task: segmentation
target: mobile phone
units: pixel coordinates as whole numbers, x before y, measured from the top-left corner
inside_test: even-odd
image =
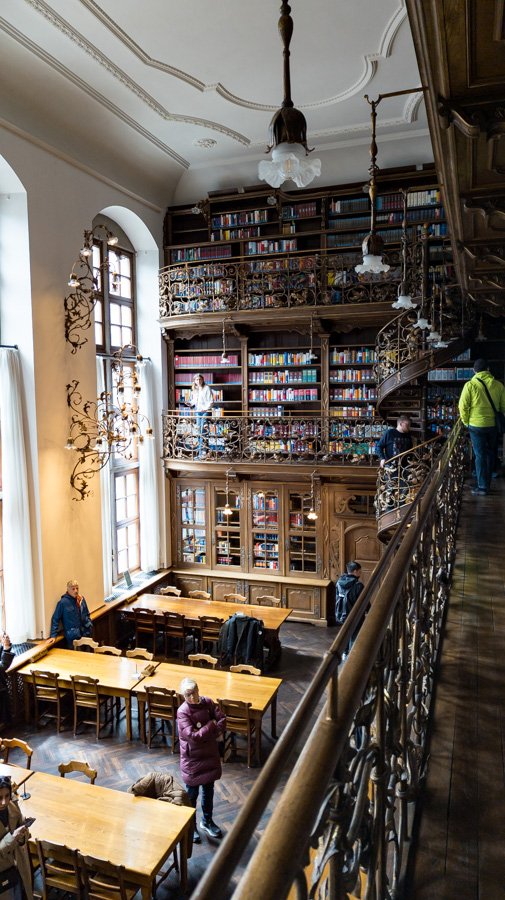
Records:
[[[28,828],[36,821],[36,817],[29,817],[25,819],[25,821],[21,824],[24,826]]]

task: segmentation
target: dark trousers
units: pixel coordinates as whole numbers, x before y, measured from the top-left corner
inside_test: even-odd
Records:
[[[214,782],[201,785],[189,785],[185,784],[185,788],[192,805],[196,810],[200,786],[202,790],[201,803],[202,811],[204,820],[208,821],[212,819],[213,812]]]
[[[469,431],[475,458],[475,466],[477,478],[477,488],[488,491],[490,488],[492,473],[494,471],[495,463],[497,435],[497,430],[495,426],[487,427],[478,427],[469,425]]]

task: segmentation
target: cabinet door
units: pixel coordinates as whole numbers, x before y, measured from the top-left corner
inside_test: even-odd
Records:
[[[319,609],[314,609],[318,605],[316,602],[316,590],[319,595],[319,590],[314,588],[306,587],[307,588],[286,586],[284,589],[286,597],[286,607],[292,609],[295,616],[311,618],[318,617],[320,614]]]
[[[203,576],[196,576],[177,573],[176,579],[177,587],[181,589],[182,593],[181,596],[188,597],[190,591],[199,590],[207,590],[207,579]]]
[[[222,567],[240,569],[245,563],[244,543],[242,539],[241,527],[242,513],[242,489],[225,489],[222,483],[218,485],[211,485],[213,502],[211,504],[213,559],[213,568]]]
[[[282,562],[280,551],[282,538],[281,527],[280,490],[276,487],[263,486],[259,487],[250,486],[250,529],[249,570],[254,571],[262,571],[269,570],[281,573]]]
[[[320,565],[317,554],[317,519],[308,518],[312,508],[312,500],[310,491],[293,490],[287,487],[286,492],[287,496],[286,547],[286,574],[292,575],[297,573],[311,575],[319,574]]]
[[[207,511],[206,494],[206,485],[185,486],[179,486],[177,491],[178,499],[179,527],[178,555],[180,563],[190,566],[199,565],[208,565]]]
[[[276,583],[270,583],[266,582],[262,583],[255,582],[249,584],[249,600],[252,605],[257,604],[257,598],[264,595],[271,596],[282,599],[282,588],[280,584]],[[273,604],[267,603],[263,605],[270,606]]]
[[[217,601],[223,601],[226,594],[231,593],[237,593],[242,594],[243,586],[242,580],[235,579],[225,580],[221,580],[213,577],[210,589],[212,596],[212,600]]]

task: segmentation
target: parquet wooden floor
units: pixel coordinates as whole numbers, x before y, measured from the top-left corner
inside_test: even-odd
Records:
[[[466,484],[458,531],[457,557],[447,616],[435,702],[430,745],[431,754],[422,812],[405,897],[409,900],[503,900],[505,896],[505,785],[504,781],[505,589],[504,563],[505,505],[505,481],[496,478],[492,485],[492,494],[486,497],[473,496]]]
[[[169,772],[181,782],[178,753],[172,755],[163,739],[155,737],[151,751],[137,739],[127,743],[123,716],[118,727],[104,729],[98,742],[94,736],[93,727],[85,726],[84,734],[78,734],[74,739],[70,725],[57,736],[53,722],[39,730],[27,726],[12,728],[4,735],[21,737],[29,742],[34,749],[32,768],[57,775],[57,764],[74,758],[86,761],[99,772],[97,782],[102,786],[124,791],[141,776],[153,770]],[[330,645],[336,633],[335,627],[327,629],[305,624],[287,622],[281,629],[283,652],[280,660],[272,674],[284,680],[278,695],[277,716],[277,733],[280,734],[315,672],[323,654]],[[223,778],[216,783],[214,817],[224,831],[229,829],[257,777],[258,769],[248,769],[244,755],[240,755],[223,766]],[[194,846],[193,855],[187,866],[190,893],[216,851],[217,843],[210,842],[202,833],[202,844]],[[158,900],[176,900],[180,895],[173,872],[158,891]],[[271,752],[272,742],[263,735],[262,744],[264,759]],[[264,731],[270,734],[270,712],[264,718]],[[261,821],[257,833],[262,833],[268,817],[267,811]],[[138,735],[135,709],[133,723],[134,735]],[[202,818],[198,809],[196,819]],[[190,672],[197,676],[197,669]],[[251,842],[250,853],[255,845]]]

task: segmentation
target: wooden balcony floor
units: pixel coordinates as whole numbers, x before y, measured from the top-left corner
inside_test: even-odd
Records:
[[[466,483],[459,525],[456,563],[441,654],[440,669],[433,711],[429,766],[423,805],[405,896],[406,900],[500,900],[505,897],[505,793],[504,770],[505,682],[505,578],[504,561],[505,532],[504,479],[493,479],[491,496],[474,497]]]

